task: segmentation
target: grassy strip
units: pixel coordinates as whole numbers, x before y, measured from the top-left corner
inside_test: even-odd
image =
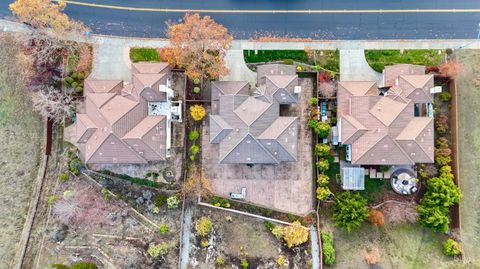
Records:
[[[385,66],[397,64],[411,64],[424,65],[428,67],[432,66],[436,66],[440,64],[444,57],[443,53],[439,54],[437,50],[404,50],[402,54],[399,50],[365,50],[365,56],[368,63],[374,70],[378,72],[382,72]]]
[[[100,173],[111,176],[123,179],[137,185],[146,186],[157,188],[161,186],[161,184],[157,182],[146,179],[131,177],[127,175],[123,174],[117,174],[107,170],[101,170]]]
[[[340,61],[340,57],[339,50],[324,50],[320,51],[316,51],[316,65],[320,67],[320,69],[326,70],[334,73],[335,76],[335,74],[339,74],[340,70],[339,67]]]
[[[159,62],[160,58],[159,54],[157,50],[153,48],[131,48],[130,51],[130,60],[135,63],[138,62]]]
[[[257,50],[257,53],[255,53],[255,50],[244,50],[244,58],[247,63],[270,62],[275,61],[283,61],[287,64],[293,64],[293,61],[303,62],[304,63],[308,63],[308,56],[304,50]]]

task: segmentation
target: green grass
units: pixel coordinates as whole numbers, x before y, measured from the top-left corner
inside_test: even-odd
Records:
[[[157,50],[153,48],[131,48],[130,51],[130,60],[135,63],[138,62],[159,62],[160,60],[159,54]]]
[[[365,190],[358,192],[370,203],[374,202],[375,200],[382,191],[387,190],[390,185],[388,180],[378,179],[371,179],[370,177],[366,176],[365,177]]]
[[[308,56],[304,50],[257,50],[257,53],[255,53],[255,50],[244,50],[244,58],[246,63],[272,62],[273,61],[283,61],[287,64],[293,64],[293,61],[296,61],[304,63],[308,63]]]
[[[438,50],[404,50],[402,54],[399,50],[366,50],[365,53],[366,59],[369,64],[374,70],[378,72],[382,72],[385,66],[389,65],[400,64],[411,64],[424,65],[428,67],[432,66],[436,66],[440,64],[444,57],[444,53],[438,54]]]

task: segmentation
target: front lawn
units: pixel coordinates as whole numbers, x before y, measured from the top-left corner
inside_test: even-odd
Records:
[[[365,56],[368,63],[374,70],[381,73],[385,66],[397,64],[411,64],[424,65],[428,67],[440,65],[444,58],[444,53],[439,54],[439,50],[405,50],[402,52],[399,50],[365,50]]]
[[[244,50],[244,58],[246,63],[272,62],[275,61],[283,61],[286,63],[293,64],[292,60],[304,63],[308,63],[308,56],[304,50],[257,50],[255,54],[255,50]]]
[[[160,57],[158,52],[157,49],[153,48],[131,48],[130,51],[130,60],[135,63],[138,62],[158,62],[160,61]]]

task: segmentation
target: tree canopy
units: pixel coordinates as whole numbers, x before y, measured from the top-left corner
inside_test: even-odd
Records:
[[[360,227],[361,223],[366,219],[367,219],[369,215],[367,207],[367,201],[361,196],[357,193],[353,193],[346,191],[336,196],[333,206],[333,218],[335,225],[349,232]]]
[[[182,23],[174,24],[170,25],[168,29],[168,36],[172,47],[169,54],[169,61],[171,64],[178,65],[184,68],[187,76],[192,79],[215,79],[228,73],[228,69],[226,68],[224,59],[226,52],[230,47],[233,38],[224,26],[215,22],[210,16],[201,17],[198,13],[193,14],[186,14]]]

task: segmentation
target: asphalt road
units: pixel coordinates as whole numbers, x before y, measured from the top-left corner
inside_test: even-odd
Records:
[[[401,39],[476,38],[480,21],[480,0],[436,0],[432,1],[416,0],[180,0],[176,1],[168,0],[79,0],[80,2],[136,8],[175,9],[201,10],[206,11],[214,10],[217,12],[202,12],[203,15],[209,15],[227,27],[237,39],[244,39],[267,34],[279,36],[306,37],[317,39]],[[95,33],[115,35],[143,37],[165,37],[166,21],[180,21],[185,12],[145,11],[105,8],[67,4],[66,13],[73,18],[83,21],[92,28]],[[0,0],[0,15],[5,16],[9,15],[7,0]],[[309,14],[307,10],[336,10],[342,13]],[[272,13],[272,10],[282,11],[287,10],[305,10],[304,14]],[[423,10],[447,9],[449,12],[415,12],[416,9]],[[401,13],[382,13],[381,10],[409,10]],[[471,12],[454,12],[454,10],[477,9]],[[253,13],[247,10],[262,10],[262,13]],[[350,13],[352,11],[367,10],[361,13]],[[221,13],[231,11],[235,9],[236,13]]]

